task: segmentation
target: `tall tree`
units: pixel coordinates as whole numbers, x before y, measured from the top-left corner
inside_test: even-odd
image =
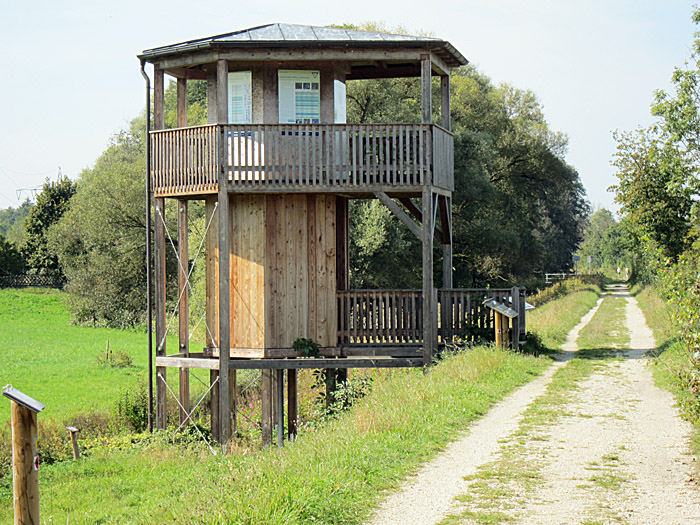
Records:
[[[43,186],[42,191],[37,197],[36,203],[27,216],[25,223],[25,230],[26,234],[24,242],[20,250],[30,270],[38,274],[62,276],[62,271],[57,257],[49,248],[47,242],[47,232],[52,225],[58,222],[68,209],[70,201],[76,191],[76,184],[65,176],[56,182],[52,182],[47,179]]]

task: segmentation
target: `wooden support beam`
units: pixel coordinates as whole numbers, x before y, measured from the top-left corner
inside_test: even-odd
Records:
[[[179,353],[189,356],[189,311],[187,279],[189,268],[188,231],[188,201],[183,199],[177,201],[178,207],[178,255],[181,263],[178,269],[178,290],[179,304],[178,311],[179,345]],[[181,367],[179,375],[180,423],[185,423],[189,412],[189,370]]]
[[[218,277],[219,331],[219,344],[221,349],[230,348],[230,321],[230,231],[229,196],[227,190],[227,173],[222,170],[218,175],[218,191],[219,261]],[[229,370],[230,353],[226,351],[219,351],[219,368],[221,372],[219,378],[219,435],[222,446],[225,450],[231,437],[231,408],[230,373],[224,372]],[[224,124],[227,120],[227,103],[228,67],[225,60],[217,60],[217,121]],[[225,166],[224,157],[223,141],[219,153],[219,166]]]
[[[184,78],[177,78],[177,127],[187,127],[187,80]]]
[[[277,447],[283,447],[284,443],[284,413],[285,415],[284,406],[284,370],[281,369],[276,370],[277,384],[277,394],[276,398],[277,412]]]
[[[438,198],[440,213],[440,218],[442,234],[439,238],[443,248],[443,288],[448,289],[453,288],[452,259],[453,252],[452,241],[452,221],[451,198],[444,196],[439,196]]]
[[[288,441],[295,441],[297,434],[298,404],[297,379],[297,369],[289,369],[287,373],[287,419]]]
[[[512,326],[510,346],[515,350],[519,349],[520,333],[519,322],[520,318],[519,315],[512,319]],[[516,286],[511,289],[511,308],[519,314],[520,304],[519,296],[520,288]]]
[[[217,202],[216,196],[210,196],[205,201],[205,216],[209,229],[206,235],[206,284],[206,332],[207,348],[218,348],[219,335],[218,330],[218,263],[219,259],[218,248],[218,217],[214,216]],[[212,436],[216,441],[220,441],[219,430],[219,409],[218,360],[216,360],[216,367],[210,373],[210,385],[213,385],[210,398],[211,426]]]
[[[272,442],[272,430],[273,412],[272,408],[273,372],[271,369],[264,369],[262,372],[262,383],[261,387],[262,399],[261,420],[262,434],[262,441],[263,447],[268,448]]]
[[[166,313],[166,297],[165,228],[163,222],[165,215],[165,198],[155,198],[154,228],[154,291],[156,347],[156,357],[167,355],[167,343],[166,332],[167,328]],[[165,429],[167,425],[167,391],[165,383],[167,376],[167,369],[163,367],[156,367],[156,428]]]
[[[216,93],[217,123],[224,124],[228,122],[228,64],[226,60],[217,60]]]
[[[422,123],[427,124],[432,123],[432,89],[431,85],[432,67],[431,58],[430,54],[421,54],[421,107]]]
[[[451,131],[451,114],[450,116],[451,108],[450,81],[450,75],[449,74],[441,76],[441,126],[448,131]]]
[[[153,130],[160,130],[165,129],[164,110],[164,71],[158,67],[154,67],[154,102],[153,100],[154,107],[154,115]]]
[[[433,227],[432,223],[433,219],[432,204],[433,200],[432,192],[429,186],[423,188],[422,199],[423,216],[422,249],[422,269],[423,291],[422,295],[423,307],[423,355],[424,367],[430,366],[432,362],[434,347],[436,342],[434,332],[434,298],[433,275]]]
[[[217,124],[217,72],[213,68],[207,72],[207,124]]]
[[[382,191],[375,191],[374,194],[402,223],[407,226],[410,231],[419,239],[422,239],[423,235],[421,227],[416,224],[405,211],[398,206],[387,194]]]

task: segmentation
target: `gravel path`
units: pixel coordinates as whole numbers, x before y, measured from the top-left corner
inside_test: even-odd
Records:
[[[572,393],[565,416],[547,429],[546,437],[529,442],[524,451],[526,457],[542,464],[538,486],[526,497],[516,494],[509,505],[519,524],[597,523],[700,524],[700,495],[691,474],[693,458],[686,453],[690,427],[678,417],[672,396],[654,385],[645,354],[655,347],[654,338],[635,299],[623,287],[612,292],[627,299],[627,326],[632,338],[622,360],[606,360]],[[435,524],[455,510],[454,497],[468,492],[469,482],[463,478],[477,472],[478,467],[499,457],[505,440],[515,432],[525,409],[546,390],[553,374],[574,356],[577,334],[595,314],[592,310],[570,334],[563,348],[562,357],[539,378],[518,390],[500,403],[434,460],[428,463],[397,492],[389,496],[374,515],[373,524]]]

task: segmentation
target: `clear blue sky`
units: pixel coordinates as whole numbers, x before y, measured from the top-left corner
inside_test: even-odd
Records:
[[[89,1],[3,0],[0,22],[0,62],[4,68],[0,88],[0,208],[18,205],[17,189],[40,186],[47,176],[55,179],[59,168],[73,179],[93,164],[112,136],[143,109],[146,94],[136,55],[143,49],[275,22],[320,25],[349,22],[381,21],[390,26],[400,25],[413,32],[426,31],[449,41],[493,80],[536,92],[552,128],[567,133],[571,141],[567,161],[578,169],[592,205],[616,209],[606,188],[615,182],[610,161],[615,148],[610,132],[650,124],[649,107],[655,89],[668,87],[672,69],[687,60],[695,28],[690,21],[692,2],[672,0],[528,0],[472,0],[420,2],[355,0],[350,2],[268,0],[264,2],[198,1]]]

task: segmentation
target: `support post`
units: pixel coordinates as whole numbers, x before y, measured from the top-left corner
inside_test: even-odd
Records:
[[[177,127],[187,127],[187,79],[181,78],[177,78]]]
[[[209,230],[206,235],[206,305],[207,347],[212,348],[219,348],[218,339],[218,271],[219,258],[218,249],[218,217],[214,217],[216,201],[216,196],[205,199],[206,220],[209,225]],[[211,430],[213,439],[220,443],[219,428],[219,385],[217,381],[219,376],[219,370],[210,370],[210,382],[212,386],[210,398]]]
[[[284,370],[280,368],[276,370],[277,380],[277,447],[283,447],[284,443],[284,374]]]
[[[434,328],[434,311],[433,264],[433,205],[432,192],[429,186],[424,186],[422,194],[423,227],[422,236],[422,273],[423,285],[422,296],[423,310],[422,314],[423,328],[423,353],[424,367],[430,366],[432,362],[435,341]]]
[[[517,312],[518,312],[518,316],[517,316],[512,319],[511,342],[511,347],[515,350],[519,349],[520,335],[519,318],[520,308],[519,291],[520,291],[519,287],[515,286],[511,288],[511,308]]]
[[[451,131],[451,117],[450,113],[451,109],[450,84],[450,74],[441,76],[441,126],[448,131]]]
[[[450,289],[453,287],[452,264],[452,221],[451,198],[444,196],[439,196],[440,217],[442,230],[442,234],[441,238],[443,250],[443,289]]]
[[[189,357],[189,312],[187,279],[189,270],[188,229],[188,201],[181,198],[178,202],[178,255],[181,263],[178,272],[179,309],[178,314],[179,336],[179,353]],[[186,420],[189,410],[189,369],[180,367],[179,374],[179,398],[181,407],[179,421],[182,425]]]
[[[156,356],[165,356],[167,352],[166,327],[166,281],[165,244],[165,228],[163,222],[165,218],[165,198],[155,198],[154,241],[154,280],[156,339]],[[165,429],[167,425],[167,391],[165,381],[167,377],[167,367],[158,366],[156,370],[156,428]]]
[[[231,402],[229,361],[230,356],[230,228],[228,182],[228,176],[224,168],[225,152],[224,146],[225,142],[222,137],[219,146],[218,164],[219,168],[218,178],[219,228],[219,267],[218,276],[219,288],[218,292],[219,302],[219,420],[220,428],[219,432],[220,442],[225,451],[231,436]],[[228,65],[225,60],[217,60],[217,119],[219,123],[225,123],[227,119],[227,99]]]
[[[154,286],[156,337],[156,356],[163,356],[167,354],[166,335],[166,302],[165,227],[163,223],[165,219],[165,198],[157,198],[153,200],[155,204],[154,229]],[[164,382],[167,376],[167,367],[156,367],[156,427],[163,430],[167,424],[167,391]],[[160,130],[165,128],[164,113],[164,71],[158,67],[154,67],[154,130]]]
[[[422,124],[428,124],[432,123],[432,91],[431,86],[432,66],[430,54],[421,54],[421,104]]]
[[[262,371],[262,384],[261,388],[262,398],[261,422],[262,432],[262,443],[264,448],[269,448],[272,441],[272,396],[272,370],[267,369]]]
[[[523,341],[524,340],[527,332],[526,327],[526,300],[525,287],[520,287],[518,289],[523,291],[522,295],[518,294],[519,314],[519,331]]]
[[[298,405],[297,407],[297,369],[289,369],[287,372],[287,420],[288,440],[292,441],[296,439],[297,433]]]

